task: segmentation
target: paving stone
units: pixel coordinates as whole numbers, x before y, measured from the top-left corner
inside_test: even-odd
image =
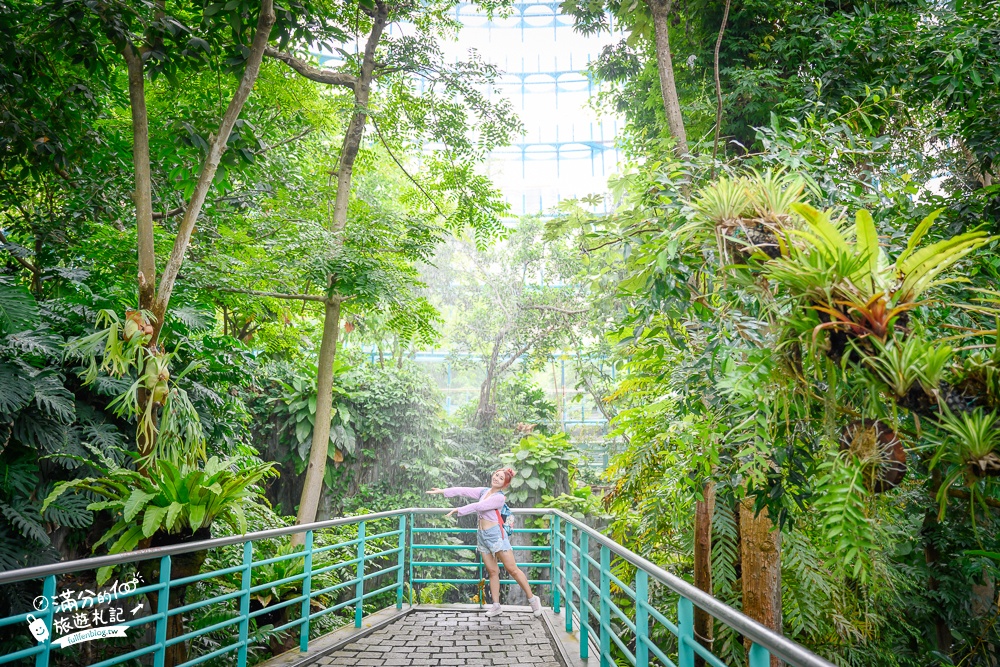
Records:
[[[419,609],[387,627],[351,643],[342,650],[323,657],[314,664],[323,666],[394,667],[515,667],[522,665],[533,667],[562,667],[542,622],[527,612],[507,611],[502,616],[489,619],[485,618],[485,610],[453,611]]]

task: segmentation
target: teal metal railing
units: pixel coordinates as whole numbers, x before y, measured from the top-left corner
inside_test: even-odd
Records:
[[[483,564],[472,560],[455,560],[454,553],[475,550],[474,545],[449,543],[441,538],[475,533],[474,529],[420,525],[424,516],[442,514],[448,510],[411,508],[95,558],[0,573],[0,585],[31,581],[39,593],[33,609],[0,618],[0,630],[23,623],[23,638],[32,642],[32,632],[45,637],[33,645],[0,655],[0,665],[15,662],[47,667],[58,647],[53,634],[53,619],[66,611],[66,601],[59,603],[58,577],[87,572],[101,567],[129,565],[151,560],[159,561],[158,581],[115,590],[116,601],[156,594],[157,608],[147,615],[123,621],[124,627],[144,629],[146,640],[123,648],[120,654],[91,663],[91,667],[110,667],[140,658],[162,667],[170,647],[212,633],[230,634],[225,644],[182,662],[187,667],[230,654],[239,667],[245,667],[250,648],[267,638],[255,629],[259,618],[281,609],[298,609],[298,617],[271,628],[270,632],[298,630],[300,650],[308,651],[312,624],[325,615],[353,607],[355,627],[362,627],[365,601],[395,592],[395,608],[415,601],[414,589],[426,584],[478,584],[482,603]],[[749,667],[768,667],[772,654],[794,667],[832,667],[831,663],[779,635],[660,568],[561,511],[549,509],[517,509],[516,515],[548,516],[548,527],[518,528],[513,532],[533,534],[535,544],[513,547],[518,551],[536,553],[542,560],[518,564],[532,572],[529,582],[550,590],[553,610],[558,614],[563,607],[566,631],[578,630],[581,658],[588,659],[591,638],[596,639],[601,667],[610,666],[622,657],[637,667],[659,664],[668,667],[694,667],[696,654],[713,667],[727,666],[694,640],[693,610],[696,605],[750,640]],[[182,555],[240,545],[241,563],[181,578],[171,578],[172,562]],[[169,592],[179,586],[227,579],[234,582],[240,580],[209,598],[171,607]],[[222,619],[210,625],[168,637],[169,619],[211,607]],[[255,560],[263,545],[299,533],[303,543],[298,551]],[[674,621],[650,602],[650,586],[662,586],[679,596]],[[292,586],[294,595],[251,612],[253,596],[278,586]],[[301,559],[301,571],[274,580],[258,581],[269,566]],[[677,639],[670,647],[657,645],[650,630],[658,623]],[[353,595],[316,609],[316,601],[342,591],[353,591]],[[635,572],[633,583],[620,580],[614,572],[625,561]],[[630,618],[612,595],[612,583],[618,596],[627,596],[634,611]],[[327,544],[328,531],[341,534],[354,526],[353,537]],[[324,575],[345,570],[352,578],[330,583]]]
[[[594,633],[601,667],[620,664],[618,656],[637,667],[659,664],[669,667],[695,667],[696,655],[713,667],[729,667],[696,640],[694,629],[694,611],[695,605],[751,641],[748,657],[749,667],[770,667],[773,656],[795,667],[833,667],[832,663],[767,628],[561,511],[552,510],[553,609],[557,613],[565,606],[564,620],[566,632],[572,632],[577,623],[580,659],[589,659],[591,634]],[[650,584],[659,585],[678,597],[674,619],[651,603]],[[657,625],[667,630],[674,638],[672,653],[652,640]],[[634,580],[626,583],[615,574],[616,569],[634,570]],[[612,584],[619,599],[625,598],[633,610],[630,618],[612,594]],[[612,624],[612,620],[635,639],[626,643]],[[631,567],[618,568],[623,563]]]
[[[148,615],[129,618],[122,623],[128,629],[152,630],[153,641],[94,663],[92,667],[110,667],[150,655],[153,667],[163,667],[168,648],[213,633],[231,630],[231,642],[181,663],[188,667],[233,653],[237,666],[244,667],[252,644],[263,641],[264,636],[251,634],[251,621],[283,609],[299,609],[298,617],[270,629],[269,633],[298,630],[300,650],[308,651],[311,624],[326,615],[353,606],[355,627],[361,627],[365,601],[394,590],[397,609],[403,607],[405,559],[409,512],[391,512],[367,515],[127,553],[0,573],[0,586],[39,579],[41,596],[34,598],[35,609],[0,618],[0,628],[27,622],[23,633],[30,639],[30,621],[43,621],[47,639],[29,647],[0,656],[0,665],[33,659],[35,667],[46,667],[59,647],[54,636],[53,618],[61,614],[99,609],[105,596],[117,603],[155,593],[158,607]],[[156,558],[159,562],[158,581],[136,586],[94,591],[81,602],[75,589],[65,601],[58,595],[57,578],[63,575],[84,573],[101,567],[129,565]],[[240,564],[181,578],[171,577],[172,560],[188,553],[219,549],[241,544],[242,558]],[[239,575],[239,586],[209,598],[171,608],[169,592],[174,588],[220,579]],[[168,619],[209,607],[218,607],[218,614],[227,618],[209,625],[168,638]],[[255,561],[255,545],[300,533],[303,543],[299,551]],[[294,559],[302,562],[301,573],[253,584],[254,572]],[[276,587],[294,585],[295,595],[251,612],[252,598]],[[357,528],[353,538],[319,546],[315,538],[328,530],[352,526]],[[313,611],[313,601],[344,590],[353,591],[353,597]],[[351,578],[319,588],[315,584],[327,573],[350,572]],[[354,556],[318,566],[324,555],[334,553]],[[391,577],[390,583],[372,588],[371,581]],[[384,526],[388,521],[393,529],[371,532],[369,526]]]

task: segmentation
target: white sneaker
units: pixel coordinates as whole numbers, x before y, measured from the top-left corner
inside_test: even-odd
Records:
[[[542,607],[540,599],[538,596],[532,596],[528,601],[534,615],[537,617],[542,615]]]
[[[498,603],[494,603],[486,613],[485,616],[488,617],[494,617],[503,613],[502,606]]]

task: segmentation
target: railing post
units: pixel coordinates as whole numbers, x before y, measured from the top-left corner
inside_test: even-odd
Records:
[[[302,602],[301,613],[301,617],[303,621],[300,626],[300,652],[304,653],[308,651],[311,607],[312,551],[313,553],[314,536],[313,531],[306,531],[305,538],[303,567],[305,576],[303,580],[302,594],[304,598]]]
[[[600,597],[599,601],[600,621],[600,667],[610,667],[610,604],[610,551],[606,546],[600,545]]]
[[[579,557],[580,577],[580,629],[579,636],[581,661],[589,659],[589,585],[589,535],[581,530],[580,539]]]
[[[239,646],[238,651],[238,667],[246,667],[248,653],[249,621],[251,589],[252,559],[252,550],[253,544],[250,540],[243,543],[243,568],[241,582],[242,594],[240,598]]]
[[[357,600],[355,610],[355,627],[359,629],[362,625],[363,609],[364,581],[365,563],[364,561],[365,549],[365,522],[361,521],[358,525],[358,535],[357,558],[359,559],[357,565],[357,575],[356,594]]]
[[[401,610],[403,601],[404,585],[405,552],[406,542],[406,530],[407,524],[405,515],[399,516],[399,540],[398,544],[399,552],[398,559],[397,586],[397,610]]]
[[[550,580],[553,599],[553,610],[555,614],[560,614],[560,593],[558,583],[558,557],[559,553],[558,546],[559,540],[561,536],[560,529],[560,517],[557,515],[553,515],[553,520],[550,526]]]
[[[572,577],[572,569],[570,565],[572,561],[572,533],[573,527],[571,523],[567,521],[565,531],[565,538],[563,542],[563,546],[564,552],[561,557],[562,569],[562,578],[564,593],[565,617],[565,628],[566,632],[571,633],[573,629],[572,610],[572,589],[571,585]]]
[[[648,667],[649,661],[649,651],[648,646],[649,634],[648,611],[647,607],[648,601],[648,574],[642,570],[636,570],[635,587],[636,605],[635,609],[636,643],[635,655],[636,659],[636,667]]]
[[[749,667],[770,667],[771,660],[769,651],[764,647],[758,644],[754,643],[751,646],[749,654]]]
[[[36,655],[35,662],[36,667],[48,667],[51,646],[54,638],[53,633],[53,620],[55,603],[53,599],[56,593],[56,578],[54,574],[46,577],[43,583],[43,590],[42,594],[47,602],[45,611],[39,615],[44,620],[49,633],[49,639],[45,642],[41,651]]]
[[[155,626],[155,635],[156,649],[153,660],[154,667],[164,667],[165,659],[168,619],[170,586],[172,561],[171,556],[167,555],[160,558],[159,581],[159,590],[157,596],[157,607],[156,612],[159,616]]]
[[[694,667],[694,616],[693,603],[682,595],[678,602],[678,667]]]
[[[413,530],[415,527],[415,514],[411,513],[408,529],[409,533],[409,582],[410,586],[408,603],[410,607],[412,607],[416,593],[413,574],[414,570],[413,565],[413,551],[414,541]]]

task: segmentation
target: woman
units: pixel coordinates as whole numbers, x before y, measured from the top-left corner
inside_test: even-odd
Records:
[[[445,497],[468,497],[477,501],[449,511],[448,516],[478,513],[477,546],[482,555],[489,578],[493,604],[486,614],[487,618],[501,614],[498,558],[528,597],[528,601],[535,616],[540,616],[542,612],[540,599],[533,595],[526,576],[517,566],[508,534],[501,522],[500,511],[506,501],[502,490],[508,487],[515,474],[514,469],[506,468],[493,472],[490,487],[455,487],[444,489],[432,488],[427,494],[441,494]]]

